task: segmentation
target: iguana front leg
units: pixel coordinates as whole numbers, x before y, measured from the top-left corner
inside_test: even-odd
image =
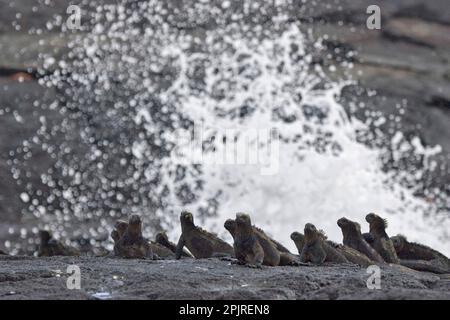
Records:
[[[219,260],[224,261],[231,262],[236,261],[236,259],[229,256],[225,256],[223,257],[219,257]]]
[[[183,252],[183,250],[185,243],[185,242],[182,234],[180,237],[176,248],[175,257],[178,261],[181,257]]]
[[[304,264],[306,264],[310,262],[314,264],[321,264],[325,261],[327,257],[326,253],[321,247],[317,248],[313,248],[305,246],[302,251],[302,252],[300,256],[300,262]]]
[[[309,262],[309,258],[306,250],[303,249],[300,255],[300,262],[305,263]]]
[[[311,262],[315,264],[321,264],[325,262],[326,258],[326,254],[319,254],[321,255],[312,256],[311,258]]]

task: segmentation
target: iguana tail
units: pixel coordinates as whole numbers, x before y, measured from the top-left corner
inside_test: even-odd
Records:
[[[430,273],[443,274],[450,273],[450,270],[437,260],[401,260],[400,263],[403,266],[419,271],[432,272]]]

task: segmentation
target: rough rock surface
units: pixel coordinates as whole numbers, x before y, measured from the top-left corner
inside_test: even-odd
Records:
[[[228,262],[216,259],[194,260],[195,259],[158,261],[140,260],[126,260],[113,258],[63,257],[42,258],[26,257],[0,257],[0,299],[183,299],[450,299],[450,279],[442,279],[436,275],[416,272],[408,273],[392,267],[381,267],[381,290],[371,290],[367,288],[366,282],[369,277],[365,270],[353,265],[329,265],[310,267],[264,267],[258,271],[245,267],[232,265]],[[79,265],[81,272],[81,290],[67,290],[67,267],[73,264]]]

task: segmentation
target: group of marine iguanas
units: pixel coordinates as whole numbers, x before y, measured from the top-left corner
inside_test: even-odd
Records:
[[[343,244],[338,244],[328,240],[324,232],[309,223],[304,226],[304,233],[294,232],[290,236],[298,250],[298,255],[292,253],[284,246],[269,236],[261,229],[253,225],[249,214],[237,213],[235,219],[228,219],[224,224],[225,229],[229,231],[234,241],[233,247],[215,235],[195,225],[193,215],[189,212],[183,211],[180,216],[181,228],[182,232],[177,245],[169,241],[165,232],[157,233],[154,241],[150,241],[142,236],[142,221],[138,215],[131,216],[128,222],[121,220],[117,221],[111,234],[114,245],[114,252],[109,254],[119,257],[133,259],[169,259],[192,258],[199,259],[217,257],[235,264],[258,268],[262,266],[284,266],[319,265],[325,263],[351,263],[364,267],[372,265],[395,264],[415,270],[443,274],[450,274],[450,261],[446,256],[431,248],[421,244],[409,242],[404,236],[398,235],[390,238],[386,232],[387,221],[374,213],[368,214],[365,219],[369,224],[369,232],[362,234],[360,224],[345,218],[338,219],[337,224],[341,229],[343,236]],[[40,244],[37,256],[72,255],[80,255],[78,250],[52,238],[48,231],[40,231]]]

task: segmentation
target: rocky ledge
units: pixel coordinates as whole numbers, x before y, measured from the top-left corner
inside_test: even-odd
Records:
[[[408,271],[396,266],[381,266],[381,289],[367,289],[367,281],[370,276],[365,269],[350,264],[294,267],[264,267],[259,270],[233,265],[229,262],[216,259],[193,260],[195,259],[154,261],[144,260],[128,260],[105,257],[59,257],[43,258],[2,256],[0,260],[0,299],[231,299],[450,299],[450,279],[449,275],[439,276],[427,273]],[[67,285],[68,275],[67,268],[71,265],[79,266],[81,273],[81,289],[68,290]]]

